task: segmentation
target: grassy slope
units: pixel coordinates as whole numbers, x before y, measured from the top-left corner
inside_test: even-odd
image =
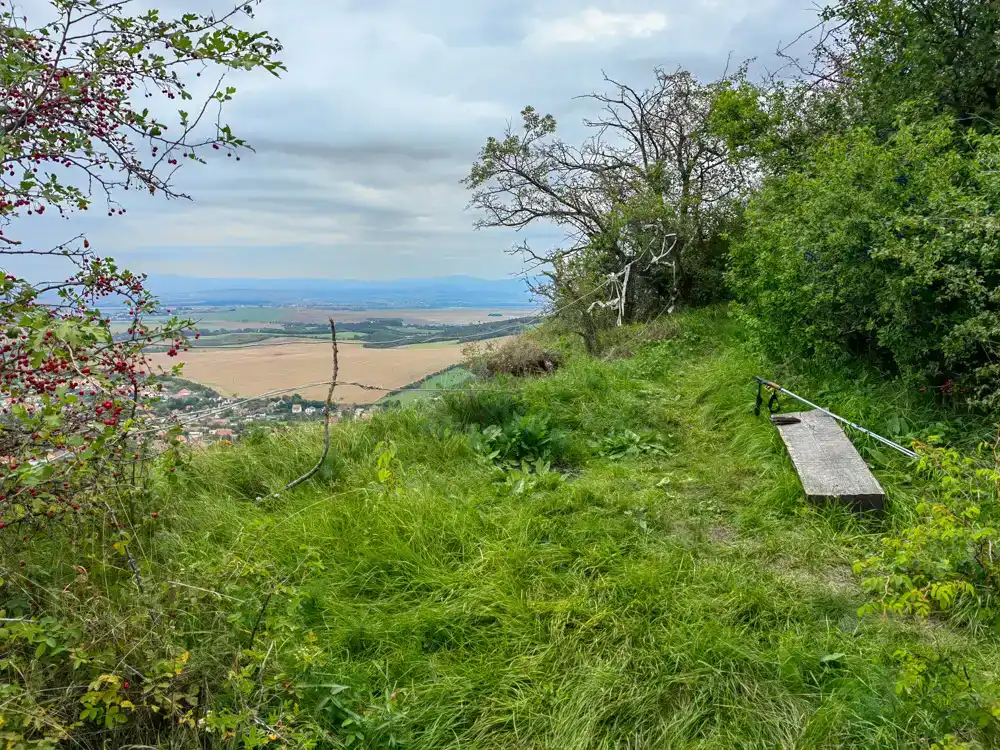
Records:
[[[257,438],[195,457],[160,489],[176,501],[156,553],[182,574],[245,601],[218,639],[245,638],[264,593],[279,579],[288,586],[270,605],[259,639],[274,644],[274,658],[300,679],[349,685],[358,704],[385,725],[368,729],[370,747],[386,746],[391,736],[414,748],[649,748],[903,747],[929,733],[929,718],[905,709],[894,696],[893,652],[899,645],[933,637],[961,644],[966,635],[855,616],[862,599],[849,564],[874,546],[882,525],[803,507],[795,476],[770,424],[749,414],[754,394],[748,377],[768,368],[741,343],[740,328],[715,312],[685,319],[682,338],[641,348],[632,359],[604,362],[574,358],[559,374],[520,385],[533,409],[546,411],[571,433],[569,481],[519,496],[504,495],[458,431],[434,436],[430,411],[402,410],[336,429],[331,458],[317,479],[284,497],[254,503],[310,465],[319,449],[318,433],[301,430]],[[922,422],[934,420],[933,412],[882,386],[815,375],[792,382],[832,406],[881,428],[900,413]],[[653,428],[665,434],[672,455],[615,462],[587,455],[587,439],[623,428]],[[891,458],[879,473],[895,507],[889,523],[901,521],[917,493],[902,463]],[[401,494],[383,490],[375,479],[378,443],[393,439]],[[195,650],[208,660],[219,644],[182,616],[176,627],[190,629]],[[984,666],[1000,662],[997,647],[983,643],[968,651]],[[395,691],[392,711],[376,709]]]

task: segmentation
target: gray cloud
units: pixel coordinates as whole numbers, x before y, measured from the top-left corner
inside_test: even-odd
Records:
[[[487,136],[499,134],[527,103],[556,115],[567,138],[580,137],[587,104],[572,97],[601,88],[601,70],[640,86],[650,81],[653,66],[685,66],[704,78],[721,75],[730,52],[735,62],[756,55],[763,66],[777,45],[811,24],[812,12],[787,0],[697,0],[693,2],[642,0],[426,0],[267,0],[257,12],[256,27],[269,29],[283,40],[288,73],[277,79],[264,74],[238,73],[231,78],[239,93],[224,118],[256,147],[237,163],[224,159],[181,171],[178,186],[194,196],[194,202],[168,202],[134,195],[126,217],[76,216],[69,222],[36,222],[37,242],[53,241],[87,230],[96,246],[138,270],[202,275],[384,278],[458,273],[499,277],[519,270],[519,262],[503,251],[520,238],[509,232],[475,232],[461,181]],[[545,245],[558,242],[558,232],[541,226],[524,235]],[[206,4],[203,0],[167,0],[172,11]]]

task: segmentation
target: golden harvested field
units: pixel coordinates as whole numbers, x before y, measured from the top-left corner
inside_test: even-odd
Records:
[[[329,379],[332,365],[331,348],[328,342],[309,342],[227,349],[193,349],[175,358],[162,354],[149,355],[153,363],[166,369],[180,361],[185,363],[181,377],[210,386],[223,394],[248,397],[275,390]],[[341,342],[339,346],[340,380],[385,386],[386,390],[370,391],[351,386],[337,386],[336,401],[362,404],[376,401],[392,389],[407,385],[428,375],[458,363],[462,358],[462,346],[449,344],[411,348],[367,349],[358,344]],[[325,399],[327,386],[300,389],[301,396],[312,399]]]

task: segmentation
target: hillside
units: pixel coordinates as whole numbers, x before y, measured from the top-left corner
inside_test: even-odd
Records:
[[[235,446],[209,449],[162,468],[151,494],[156,520],[129,519],[142,529],[138,562],[167,594],[126,595],[122,590],[30,558],[23,575],[44,585],[106,596],[121,625],[187,654],[172,680],[182,693],[199,688],[220,725],[288,747],[524,748],[661,747],[748,748],[799,747],[898,748],[940,735],[944,724],[931,705],[898,696],[899,651],[931,642],[965,652],[975,673],[989,675],[1000,661],[996,642],[960,626],[857,615],[866,598],[850,566],[879,547],[879,538],[906,523],[927,485],[902,461],[857,442],[888,491],[892,509],[886,519],[864,519],[804,505],[796,476],[768,420],[752,416],[752,374],[775,372],[744,340],[743,328],[718,309],[622,334],[616,348],[633,356],[607,361],[573,354],[554,376],[483,384],[438,402],[379,413],[371,422],[335,426],[330,456],[312,481],[281,495],[282,486],[314,464],[322,446],[317,426],[257,433]],[[879,382],[783,370],[780,375],[831,407],[891,434],[946,428],[930,401]],[[100,622],[86,623],[88,650],[118,652]],[[156,722],[141,717],[109,737],[153,738]],[[114,656],[124,680],[141,652]],[[496,462],[503,459],[536,463],[503,470]],[[42,656],[32,665],[61,664],[60,656]],[[123,563],[102,573],[129,577]],[[151,626],[148,608],[161,612]]]
[[[403,18],[402,3],[240,3],[211,12],[151,11],[130,0],[48,0],[1,7],[7,101],[0,111],[0,722],[5,750],[254,750],[794,748],[969,750],[1000,748],[1000,72],[1000,3],[839,0],[798,17],[777,6],[727,14],[694,5],[677,17],[625,7],[427,4]],[[886,506],[866,515],[808,501],[772,422],[751,408],[781,391],[779,410],[799,411],[791,390],[874,430],[847,442],[822,416],[778,420],[800,468],[878,476]],[[315,51],[344,54],[345,86],[316,86]],[[811,491],[810,497],[883,498],[874,486]],[[522,273],[520,279],[422,275]],[[222,278],[148,274],[143,271],[218,273]],[[497,58],[528,65],[495,74]]]

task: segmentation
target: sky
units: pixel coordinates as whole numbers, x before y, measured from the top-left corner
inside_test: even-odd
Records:
[[[75,215],[69,222],[46,219],[21,227],[20,236],[42,246],[86,231],[94,248],[138,272],[215,277],[387,279],[457,275],[499,278],[518,272],[521,262],[504,251],[521,238],[541,246],[557,246],[560,232],[541,226],[518,235],[504,230],[474,230],[467,189],[460,184],[488,135],[499,135],[526,104],[555,115],[565,138],[580,139],[589,105],[573,97],[601,89],[602,72],[640,87],[651,83],[653,67],[684,67],[706,80],[723,74],[730,54],[734,63],[754,56],[765,66],[779,45],[813,24],[816,9],[804,0],[362,0],[264,0],[251,27],[267,29],[282,41],[287,72],[277,79],[264,72],[232,76],[237,93],[224,119],[256,148],[237,163],[224,157],[182,169],[177,183],[194,201],[168,201],[127,194],[125,217]],[[222,10],[220,0],[160,0],[163,12]]]

